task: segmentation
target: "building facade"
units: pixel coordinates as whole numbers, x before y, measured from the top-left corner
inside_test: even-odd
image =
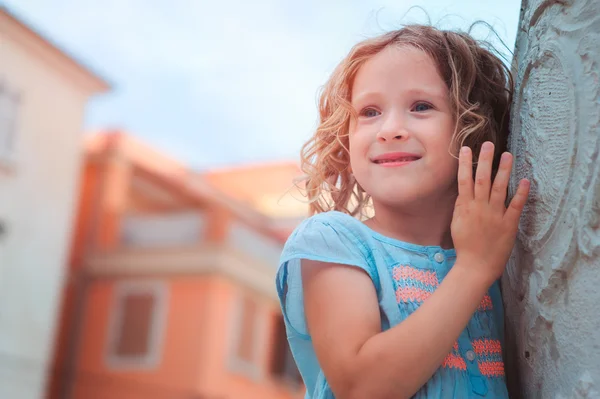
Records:
[[[303,397],[303,387],[289,351],[281,314],[274,287],[274,276],[283,243],[296,219],[275,220],[210,184],[199,174],[120,132],[94,135],[87,144],[77,220],[57,342],[53,381],[49,397],[58,399],[143,398],[187,399],[230,398],[288,399]]]
[[[104,81],[40,35],[0,4],[0,398],[38,399],[44,394],[51,357],[60,290],[68,251],[80,168],[83,119],[86,105],[90,96],[110,89]]]

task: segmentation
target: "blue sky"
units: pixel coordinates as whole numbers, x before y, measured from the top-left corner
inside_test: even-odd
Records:
[[[316,104],[318,90],[336,65],[357,41],[397,27],[404,22],[426,22],[423,12],[415,9],[406,14],[411,6],[418,5],[425,9],[433,22],[443,27],[465,28],[472,22],[482,19],[490,23],[512,51],[514,45],[521,0],[427,0],[423,1],[313,0],[212,0],[9,0],[3,2],[29,24],[114,84],[113,91],[89,101],[85,128],[121,127],[195,168],[205,168],[298,158],[300,146],[311,134],[317,122]],[[478,38],[484,38],[488,33],[478,28]]]

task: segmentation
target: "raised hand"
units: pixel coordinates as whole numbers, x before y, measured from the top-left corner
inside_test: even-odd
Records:
[[[492,185],[491,179],[494,145],[490,142],[485,142],[482,147],[474,181],[472,175],[472,153],[469,147],[463,147],[459,156],[458,187],[459,194],[455,206],[451,228],[452,237],[460,264],[469,268],[470,272],[481,274],[485,281],[490,284],[502,275],[515,241],[520,218],[529,193],[530,184],[527,179],[521,180],[515,195],[507,207],[505,206],[507,190],[513,159],[511,153],[505,152],[502,156],[497,174]]]

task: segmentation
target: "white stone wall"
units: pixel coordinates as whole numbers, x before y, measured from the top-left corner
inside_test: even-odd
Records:
[[[512,117],[512,134],[509,146],[516,158],[511,189],[513,195],[518,179],[526,177],[532,180],[532,191],[522,219],[516,247],[503,280],[504,297],[507,308],[507,330],[509,342],[507,368],[512,388],[521,386],[512,393],[528,398],[600,398],[600,91],[600,0],[523,0],[515,54],[515,66],[517,86]]]
[[[44,396],[54,341],[58,307],[67,263],[75,210],[81,154],[82,125],[85,105],[91,92],[79,83],[74,82],[67,62],[50,58],[51,54],[39,40],[27,33],[0,12],[0,80],[20,97],[15,112],[14,146],[0,157],[0,222],[6,231],[0,235],[0,399],[38,399]]]

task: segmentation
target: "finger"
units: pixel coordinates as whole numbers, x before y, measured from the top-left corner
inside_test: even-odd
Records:
[[[476,173],[474,192],[474,197],[476,200],[488,202],[490,197],[491,175],[492,163],[494,151],[494,145],[490,142],[485,142],[481,148]]]
[[[517,191],[510,203],[503,218],[509,225],[513,231],[517,230],[522,212],[526,203],[530,190],[530,182],[526,179],[522,179],[519,184]]]
[[[490,203],[493,207],[504,211],[507,190],[513,159],[512,155],[506,151],[501,157],[499,167],[492,186],[490,197]]]
[[[466,200],[473,200],[473,188],[472,167],[473,169],[472,160],[472,152],[470,148],[466,146],[461,148],[459,156],[458,183],[458,187],[459,199]]]

